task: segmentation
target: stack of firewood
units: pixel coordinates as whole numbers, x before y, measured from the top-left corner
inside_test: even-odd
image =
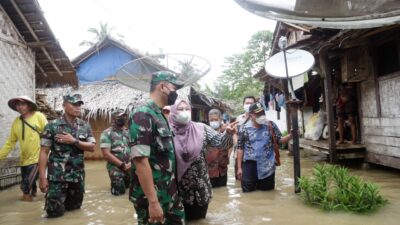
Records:
[[[38,107],[38,110],[44,114],[45,114],[48,120],[53,120],[58,117],[58,115],[56,111],[50,107],[46,99],[46,95],[44,94],[42,94],[36,93],[36,103]]]

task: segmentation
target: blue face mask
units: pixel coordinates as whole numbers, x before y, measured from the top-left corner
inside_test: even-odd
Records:
[[[219,128],[220,128],[220,121],[211,121],[210,123],[210,127],[214,129],[215,130]]]

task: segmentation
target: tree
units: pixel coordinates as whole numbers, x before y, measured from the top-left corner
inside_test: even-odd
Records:
[[[259,31],[251,37],[246,48],[245,48],[243,53],[233,55],[225,58],[224,70],[215,85],[215,91],[212,91],[216,97],[221,99],[234,101],[237,107],[234,111],[238,112],[241,108],[242,97],[250,95],[259,96],[263,89],[264,84],[252,76],[264,67],[266,58],[270,51],[272,42],[272,33],[269,31]]]
[[[91,27],[93,28],[88,28],[87,32],[94,34],[95,36],[92,40],[92,41],[85,40],[80,43],[79,45],[82,46],[93,46],[97,43],[103,40],[107,37],[114,37],[113,32],[115,29],[115,27],[110,27],[107,22],[103,23],[100,20],[100,25],[99,29],[97,28]],[[124,36],[119,34],[114,35],[117,37],[118,37],[118,41],[123,41]]]

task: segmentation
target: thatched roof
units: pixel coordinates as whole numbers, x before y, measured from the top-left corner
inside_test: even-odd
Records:
[[[46,99],[50,106],[55,106],[55,111],[62,111],[63,96],[67,94],[81,94],[84,102],[83,108],[86,113],[86,119],[109,118],[111,117],[111,113],[116,109],[122,109],[130,112],[132,109],[144,104],[149,98],[149,94],[125,86],[118,82],[112,81],[104,81],[92,84],[82,85],[77,89],[71,87],[55,88],[37,89],[38,93],[46,95]],[[186,87],[178,91],[180,98],[187,99],[190,92],[190,87]]]
[[[35,54],[36,64],[35,68],[36,82],[36,87],[43,87],[57,85],[65,85],[78,86],[78,81],[75,70],[70,61],[58,42],[44,16],[37,0],[0,0],[0,9],[3,8],[21,35],[24,41],[23,45],[34,50]]]

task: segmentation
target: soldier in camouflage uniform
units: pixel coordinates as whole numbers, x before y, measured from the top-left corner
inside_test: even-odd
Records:
[[[128,187],[130,178],[129,173],[130,167],[131,169],[131,164],[129,159],[130,149],[128,145],[129,143],[129,136],[127,128],[125,126],[127,114],[122,110],[117,110],[112,113],[112,126],[103,131],[100,138],[100,146],[104,157],[107,162],[107,169],[111,182],[111,194],[116,195],[121,195],[125,193],[125,189]]]
[[[130,199],[133,203],[138,217],[138,224],[158,224],[160,223],[176,225],[185,223],[183,206],[177,190],[175,154],[173,142],[173,134],[169,127],[168,123],[161,110],[164,106],[174,104],[177,97],[176,90],[183,86],[176,78],[174,74],[164,71],[153,73],[151,83],[150,96],[151,100],[144,106],[137,109],[130,115],[129,124],[131,155],[134,163],[131,174]]]
[[[94,152],[95,148],[95,140],[93,136],[92,131],[88,123],[78,118],[80,114],[80,108],[83,103],[81,99],[81,95],[77,94],[72,96],[70,95],[64,96],[64,100],[63,107],[65,112],[63,116],[47,124],[43,132],[41,140],[41,149],[39,161],[39,174],[40,180],[39,185],[42,192],[46,193],[46,200],[45,207],[48,217],[58,217],[63,215],[65,210],[70,210],[79,209],[82,204],[84,192],[84,180],[85,176],[84,165],[84,151]],[[48,173],[46,179],[46,169],[47,167]]]

